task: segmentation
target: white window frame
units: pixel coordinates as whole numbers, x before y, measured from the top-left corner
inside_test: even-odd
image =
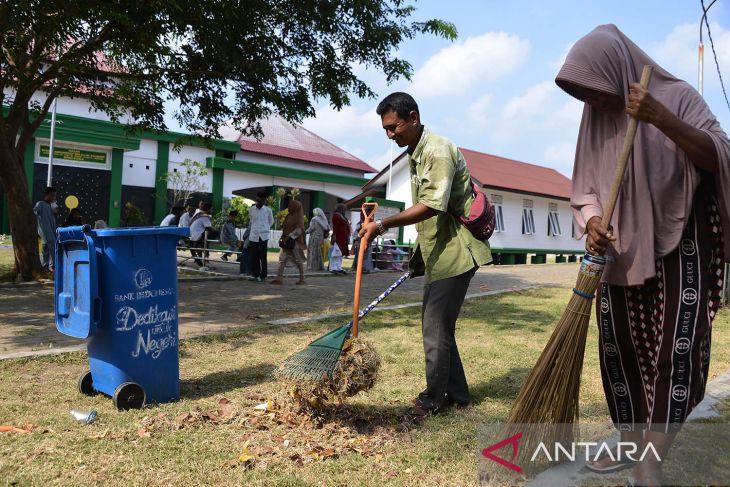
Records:
[[[535,231],[534,217],[532,208],[523,207],[522,218],[522,234],[527,235],[534,235]]]
[[[493,205],[495,216],[495,225],[494,232],[501,233],[505,231],[504,224],[503,213],[501,204],[496,204],[498,205]]]
[[[561,236],[562,234],[557,211],[553,211],[552,208],[548,213],[548,236]]]

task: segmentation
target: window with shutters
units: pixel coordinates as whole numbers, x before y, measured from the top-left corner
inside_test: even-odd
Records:
[[[548,236],[558,236],[562,235],[559,220],[557,210],[557,203],[549,203],[548,222]]]
[[[495,225],[494,232],[504,232],[505,227],[504,224],[502,205],[502,196],[500,195],[491,194],[490,200],[493,206],[495,215]]]
[[[535,233],[535,228],[533,212],[533,200],[524,199],[523,202],[522,225],[522,234],[531,235]]]

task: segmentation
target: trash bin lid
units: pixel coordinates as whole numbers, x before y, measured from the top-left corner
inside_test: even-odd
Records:
[[[59,228],[55,251],[56,259],[56,265],[54,282],[55,292],[55,320],[58,331],[66,335],[78,338],[86,338],[93,333],[100,319],[101,303],[98,294],[98,285],[96,251],[94,245],[89,225],[75,227]]]
[[[136,227],[112,229],[96,229],[92,231],[93,235],[101,237],[118,237],[141,236],[168,235],[172,235],[181,237],[185,237],[189,236],[189,228],[185,227],[165,226],[153,226],[151,227]]]

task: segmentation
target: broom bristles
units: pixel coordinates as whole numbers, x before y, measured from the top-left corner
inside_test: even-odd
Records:
[[[555,425],[576,423],[579,415],[579,393],[587,333],[593,300],[578,294],[593,296],[600,281],[601,266],[598,273],[591,262],[587,262],[587,272],[584,264],[579,273],[575,288],[579,293],[574,292],[554,331],[521,390],[509,415],[508,424],[529,424],[531,428],[530,434],[525,436],[528,447],[521,451],[532,451],[531,444],[573,441],[574,436],[573,427],[557,430]]]

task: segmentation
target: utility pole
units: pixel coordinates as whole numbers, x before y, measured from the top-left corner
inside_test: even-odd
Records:
[[[48,159],[47,182],[47,187],[50,187],[52,184],[52,169],[54,152],[55,132],[56,120],[57,98],[55,98],[53,102],[52,111],[51,122],[50,135],[49,154]]]

